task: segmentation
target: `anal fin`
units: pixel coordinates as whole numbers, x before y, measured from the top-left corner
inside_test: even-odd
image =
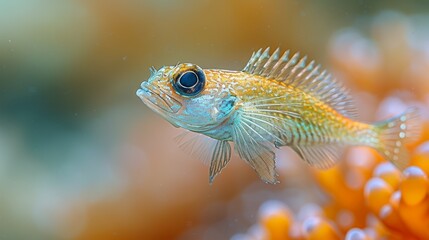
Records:
[[[323,144],[324,145],[301,146],[291,146],[292,149],[307,163],[313,167],[320,169],[327,169],[335,165],[338,161],[343,152],[343,146],[336,144],[331,145]]]

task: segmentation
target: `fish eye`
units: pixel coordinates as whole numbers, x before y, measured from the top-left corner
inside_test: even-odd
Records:
[[[188,97],[194,96],[199,94],[203,89],[205,84],[205,76],[202,70],[200,69],[191,69],[193,70],[188,70],[181,73],[177,75],[176,79],[173,79],[173,86],[178,94]]]
[[[195,86],[198,82],[199,80],[197,74],[192,71],[188,71],[184,73],[183,73],[178,80],[177,83],[178,84],[185,88],[191,88]]]

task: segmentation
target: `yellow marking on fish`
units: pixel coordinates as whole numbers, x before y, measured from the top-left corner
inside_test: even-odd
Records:
[[[319,169],[329,168],[337,162],[344,147],[354,145],[362,145],[374,148],[400,168],[407,167],[408,155],[403,143],[419,134],[419,126],[416,122],[418,112],[413,107],[401,115],[385,121],[371,124],[356,121],[356,111],[352,99],[345,88],[313,61],[307,62],[307,56],[301,57],[299,53],[290,56],[288,51],[281,55],[278,48],[271,55],[268,48],[253,53],[248,63],[242,71],[236,71],[216,69],[203,69],[194,64],[186,63],[161,68],[157,71],[151,67],[151,77],[142,83],[137,93],[145,104],[175,126],[184,128],[199,135],[198,142],[194,136],[189,141],[185,136],[180,139],[179,144],[201,158],[211,158],[209,177],[210,184],[216,175],[225,167],[231,156],[230,142],[234,142],[234,148],[238,155],[250,165],[265,182],[276,183],[274,148],[285,146],[291,147],[305,162]]]

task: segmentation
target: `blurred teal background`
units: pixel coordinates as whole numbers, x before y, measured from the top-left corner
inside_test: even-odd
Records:
[[[347,59],[347,51],[339,47],[347,45],[347,38],[338,38],[345,32],[360,33],[362,38],[375,38],[380,31],[386,39],[401,38],[402,31],[383,32],[384,27],[376,28],[386,19],[413,26],[412,31],[417,32],[421,51],[429,56],[428,1],[349,1],[331,0],[315,1],[282,0],[272,1],[254,0],[148,1],[80,0],[73,1],[25,0],[0,0],[0,239],[225,239],[247,228],[254,220],[254,210],[265,199],[291,192],[295,197],[288,200],[293,205],[317,197],[318,193],[301,189],[312,185],[303,175],[281,172],[281,185],[272,186],[261,183],[255,173],[240,160],[235,158],[212,187],[208,185],[208,168],[179,150],[172,139],[181,132],[163,121],[142,104],[134,94],[140,82],[148,77],[150,66],[174,65],[178,62],[192,62],[204,68],[242,69],[254,50],[268,46],[297,51],[307,54],[330,69],[338,67],[338,59]],[[377,89],[339,74],[339,78],[358,91],[372,91],[377,99]],[[355,50],[369,62],[368,47]],[[370,120],[375,110],[370,107],[362,112]],[[306,171],[298,160],[291,159],[297,170]]]

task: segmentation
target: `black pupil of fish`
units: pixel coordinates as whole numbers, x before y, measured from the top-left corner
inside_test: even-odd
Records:
[[[190,88],[195,86],[198,82],[198,77],[194,72],[190,71],[187,71],[189,72],[185,72],[180,78],[179,81],[180,85],[181,85],[186,88]]]

